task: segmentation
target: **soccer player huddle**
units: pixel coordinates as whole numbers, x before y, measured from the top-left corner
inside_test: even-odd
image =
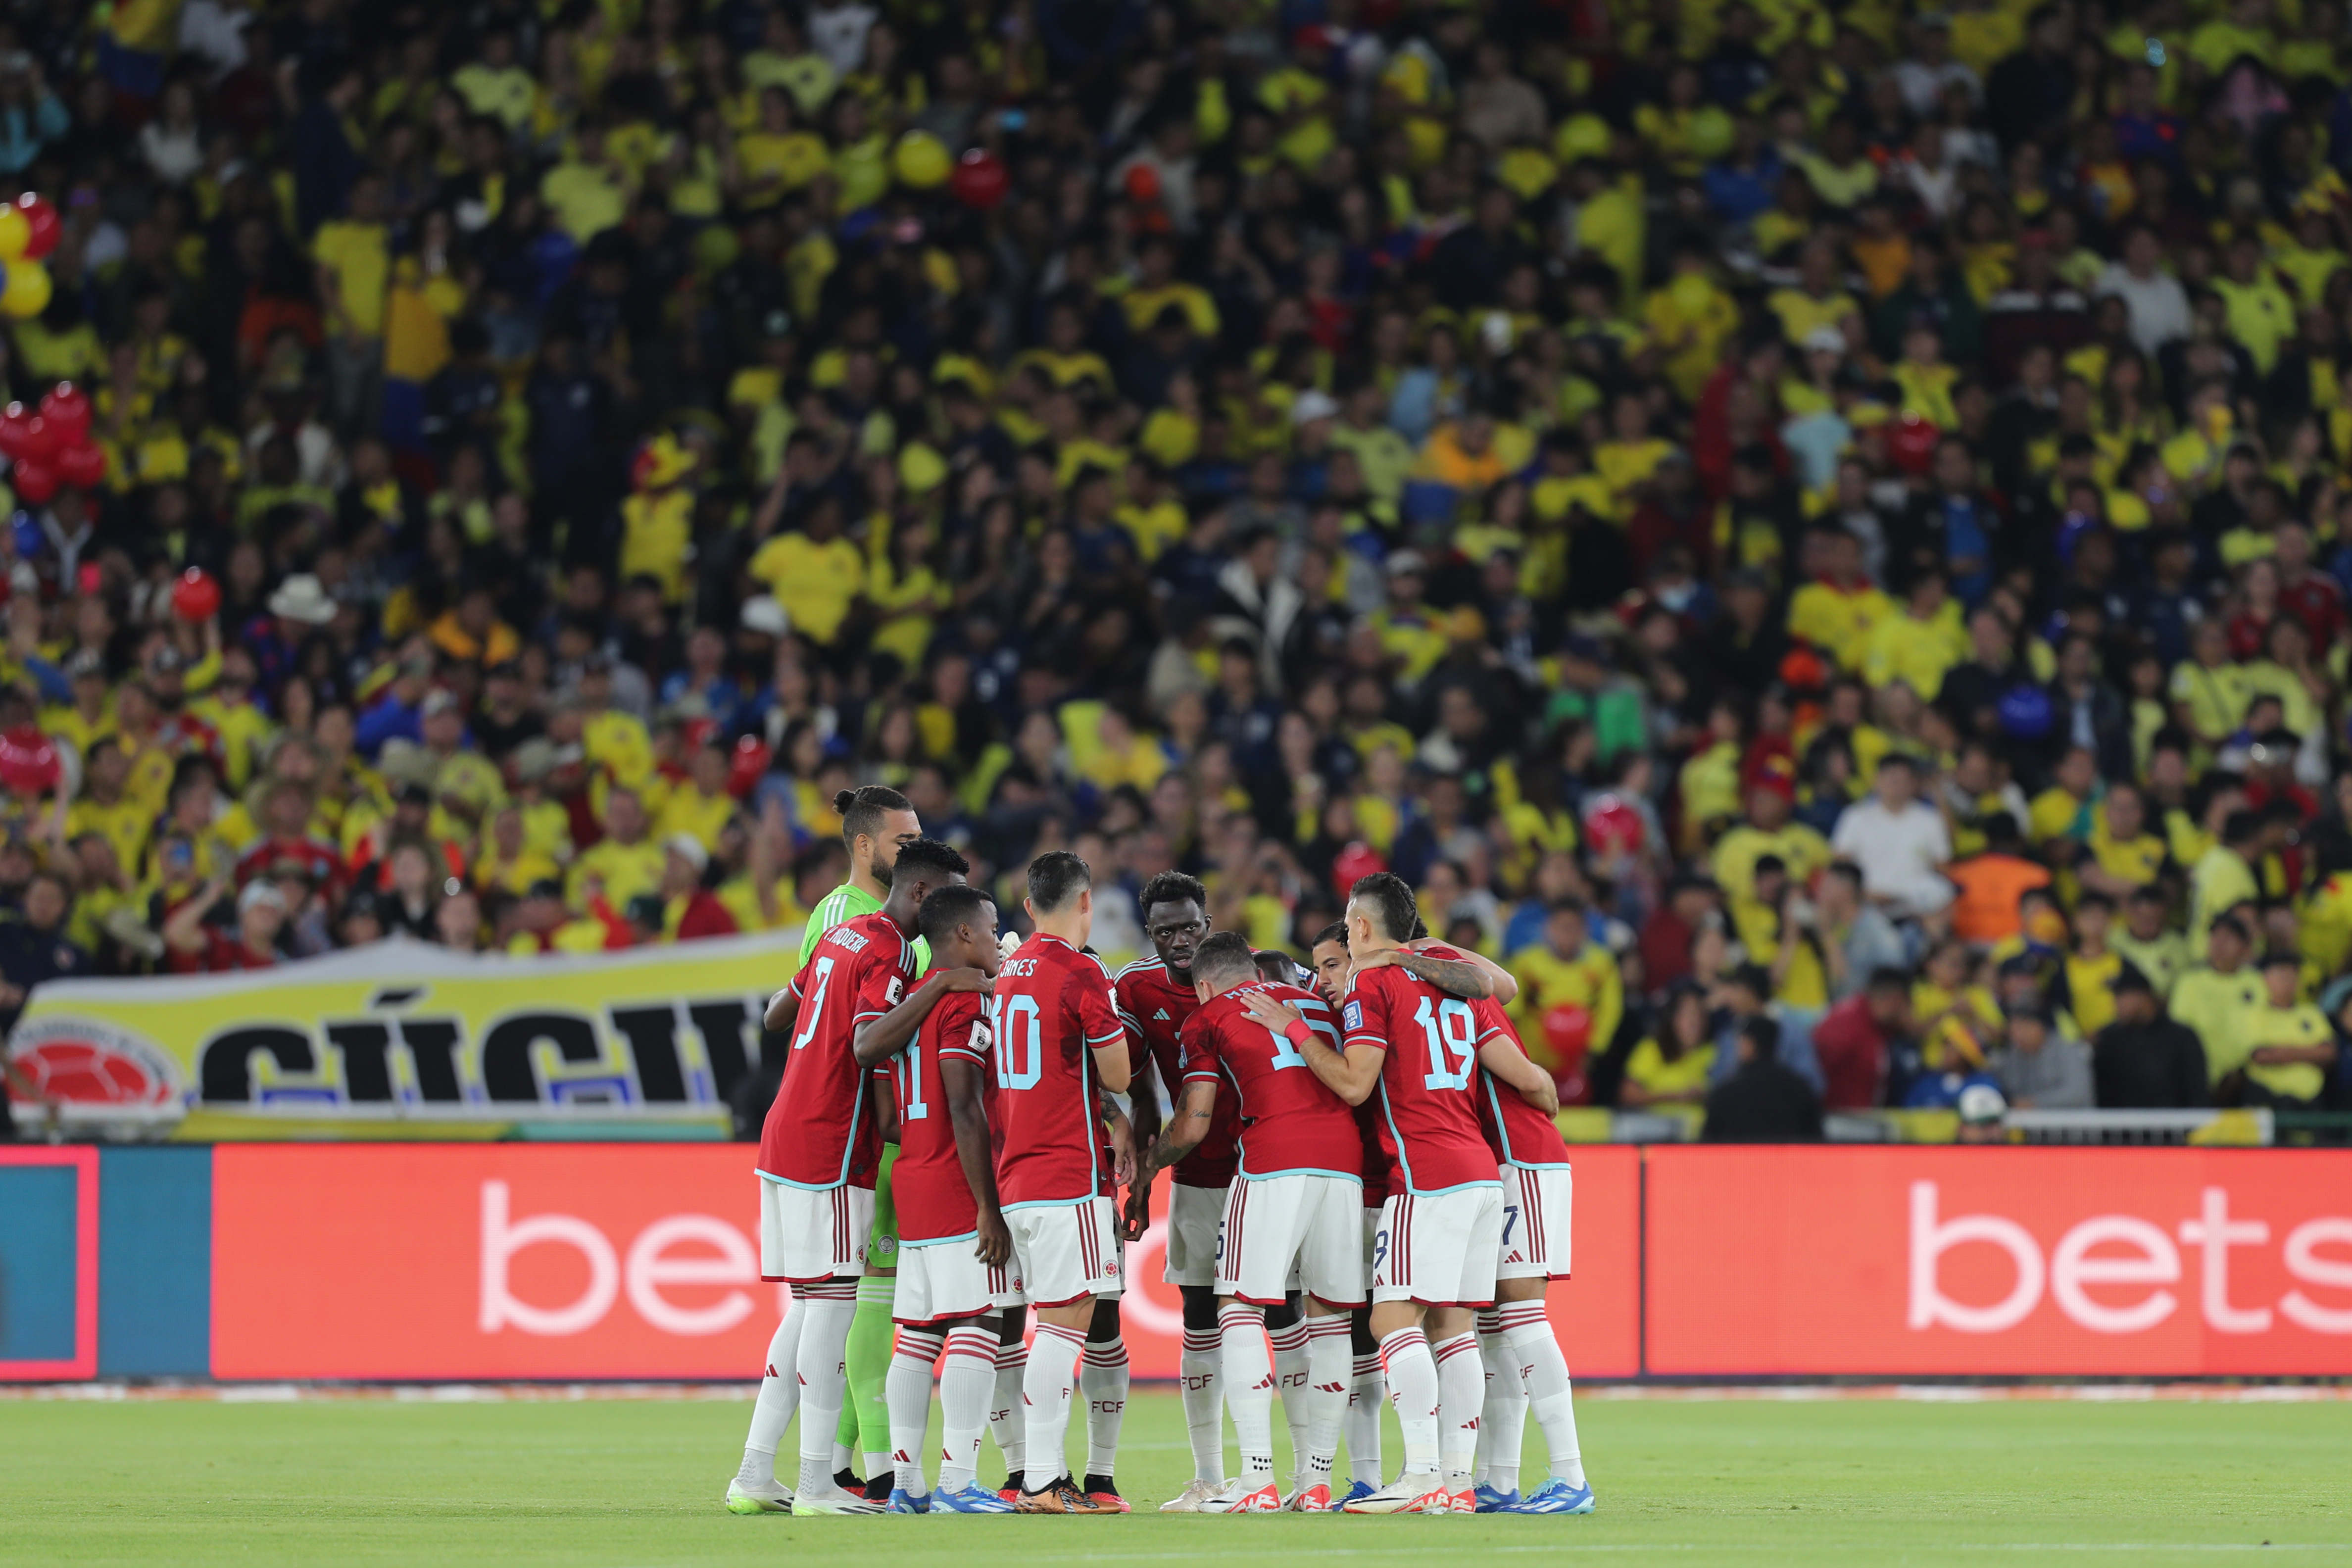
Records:
[[[841,797],[853,879],[821,905],[793,983],[769,1004],[766,1026],[790,1037],[790,1057],[759,1150],[762,1276],[792,1286],[727,1504],[732,1511],[1128,1513],[1113,1474],[1129,1376],[1118,1317],[1126,1245],[1144,1235],[1153,1180],[1171,1170],[1164,1275],[1183,1298],[1182,1393],[1196,1473],[1165,1512],[1580,1513],[1594,1507],[1579,1453],[1567,1363],[1544,1313],[1547,1283],[1569,1274],[1571,1184],[1551,1079],[1528,1060],[1503,1013],[1512,981],[1487,960],[1425,941],[1410,886],[1387,872],[1357,882],[1341,921],[1317,935],[1313,973],[1209,925],[1202,885],[1177,872],[1155,877],[1139,897],[1154,956],[1111,975],[1087,946],[1095,907],[1088,867],[1066,850],[1041,855],[1027,869],[1027,940],[999,939],[999,910],[955,848],[925,837],[902,795],[871,787]],[[1528,1414],[1544,1428],[1553,1474],[1522,1492],[1518,1455]],[[1397,1479],[1384,1478],[1379,1404],[1394,1405],[1405,1450]],[[796,1409],[802,1420],[797,1486],[777,1479],[776,1448]],[[943,1434],[936,1486],[922,1463],[935,1373]],[[1087,1462],[1075,1473],[1066,1458],[1075,1394],[1086,1403]],[[982,1434],[992,1435],[1009,1474],[995,1489],[977,1479]],[[1271,1424],[1280,1395],[1296,1469],[1277,1479]],[[1223,1411],[1236,1431],[1242,1473],[1225,1473]],[[1351,1479],[1333,1476],[1344,1435]]]

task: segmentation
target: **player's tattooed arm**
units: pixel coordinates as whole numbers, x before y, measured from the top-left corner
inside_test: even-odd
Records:
[[[1217,1085],[1212,1080],[1204,1079],[1185,1082],[1166,1129],[1152,1148],[1148,1161],[1138,1173],[1136,1185],[1146,1188],[1160,1171],[1173,1165],[1192,1154],[1206,1138],[1213,1120]]]
[[[943,1057],[939,1065],[960,1164],[978,1209],[976,1256],[991,1266],[1002,1266],[1011,1255],[1010,1235],[1003,1219],[994,1177],[991,1139],[982,1099],[982,1069],[971,1061],[951,1055]]]
[[[1481,1066],[1519,1094],[1528,1103],[1549,1116],[1557,1113],[1559,1107],[1557,1087],[1549,1074],[1528,1059],[1517,1042],[1500,1033],[1487,1039],[1479,1048],[1476,1056]]]
[[[1455,960],[1438,960],[1409,947],[1395,952],[1395,962],[1412,974],[1451,994],[1475,1000],[1489,997],[1507,1006],[1517,994],[1517,982],[1506,967],[1474,952]]]
[[[892,1010],[856,1026],[853,1037],[853,1053],[859,1066],[872,1067],[898,1053],[914,1037],[936,1003],[951,990],[987,994],[993,984],[982,969],[967,968],[937,970]]]

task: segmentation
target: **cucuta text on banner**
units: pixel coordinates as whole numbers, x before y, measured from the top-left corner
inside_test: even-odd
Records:
[[[760,1062],[760,1010],[797,967],[797,931],[580,957],[472,957],[403,939],[253,974],[58,982],[37,988],[6,1046],[17,1123],[28,1131],[53,1118],[68,1133],[205,1140],[328,1136],[462,1139],[502,1136],[520,1122],[686,1124],[723,1135],[731,1090]]]

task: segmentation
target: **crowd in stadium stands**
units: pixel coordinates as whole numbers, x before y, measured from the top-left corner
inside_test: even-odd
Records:
[[[2352,973],[2346,580],[2352,560],[2352,96],[2342,0],[24,0],[0,22],[0,195],[39,191],[65,215],[47,309],[0,331],[0,394],[32,405],[60,380],[86,390],[105,479],[7,508],[0,1016],[54,976],[252,970],[396,936],[524,959],[790,927],[845,874],[835,791],[890,784],[1018,908],[1020,868],[1063,847],[1129,891],[1170,867],[1207,879],[1216,924],[1302,955],[1360,875],[1391,868],[1418,887],[1430,931],[1510,966],[1521,1033],[1577,1100],[1779,1128],[1862,1107],[2341,1105]],[[1095,942],[1114,960],[1146,951],[1131,900],[1104,899]]]

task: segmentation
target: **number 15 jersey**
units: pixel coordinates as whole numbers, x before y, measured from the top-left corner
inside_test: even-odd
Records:
[[[1362,1142],[1353,1109],[1319,1079],[1287,1036],[1276,1033],[1247,1012],[1243,1000],[1251,993],[1264,994],[1293,1009],[1330,1044],[1338,1038],[1328,1005],[1319,995],[1280,983],[1257,983],[1222,994],[1199,1008],[1185,1024],[1181,1038],[1186,1083],[1207,1079],[1221,1084],[1220,1105],[1233,1102],[1242,1129],[1239,1141],[1239,1174],[1251,1180],[1292,1173],[1311,1173],[1361,1181]]]
[[[1498,1184],[1495,1157],[1483,1134],[1475,1096],[1477,1047],[1493,1027],[1480,1021],[1471,1003],[1431,986],[1395,964],[1359,972],[1342,1005],[1346,1044],[1376,1046],[1385,1052],[1375,1093],[1381,1146],[1396,1165],[1391,1191],[1425,1196],[1471,1186]]]

